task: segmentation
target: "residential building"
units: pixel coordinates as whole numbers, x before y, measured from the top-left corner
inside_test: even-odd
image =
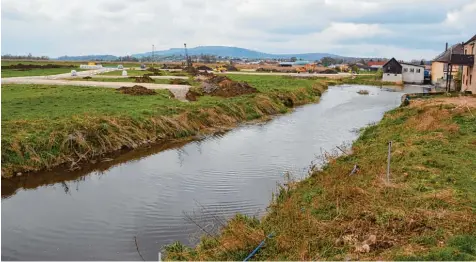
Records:
[[[383,67],[387,62],[388,61],[369,61],[367,64],[367,65],[370,69],[370,71],[377,71]]]
[[[394,58],[392,58],[382,66],[383,72],[382,81],[387,82],[403,83],[403,77],[402,73],[403,69],[402,65]]]
[[[463,66],[462,81],[462,86],[461,91],[464,92],[472,92],[472,94],[476,94],[476,59],[474,59],[474,57],[476,54],[476,35],[469,40],[465,43],[464,44],[464,54],[467,55],[471,55],[473,56],[473,62],[468,64],[468,65]]]
[[[424,75],[425,67],[422,65],[417,65],[409,63],[399,62],[394,58],[393,58],[387,62],[383,65],[383,72],[382,81],[388,82],[403,83],[419,84],[423,84],[424,80]]]
[[[402,73],[403,81],[404,83],[415,84],[423,84],[424,80],[424,73],[425,69],[424,65],[417,65],[408,63],[400,62],[402,66]]]
[[[459,66],[449,67],[447,62],[444,62],[453,54],[463,54],[463,44],[459,43],[448,48],[448,44],[446,44],[445,51],[433,59],[431,69],[431,84],[439,86],[444,86],[449,75],[450,75],[450,79],[454,79],[457,75],[459,70]]]

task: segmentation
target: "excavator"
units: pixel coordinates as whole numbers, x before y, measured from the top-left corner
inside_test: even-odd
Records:
[[[219,65],[215,67],[214,71],[217,72],[226,72],[227,70],[227,68],[222,65]]]

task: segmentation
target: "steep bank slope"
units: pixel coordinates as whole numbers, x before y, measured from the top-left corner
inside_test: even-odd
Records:
[[[339,158],[329,157],[329,164],[320,171],[313,172],[309,178],[301,182],[291,183],[282,188],[271,205],[267,216],[260,220],[239,215],[231,220],[217,237],[204,237],[196,248],[190,249],[178,243],[166,247],[167,258],[185,260],[243,260],[264,238],[267,242],[254,258],[258,260],[342,260],[346,259],[375,260],[403,259],[408,260],[476,260],[476,125],[475,108],[466,107],[469,103],[462,103],[455,98],[442,100],[434,99],[413,102],[408,108],[400,108],[387,113],[382,121],[377,125],[366,128],[352,149],[353,153]],[[393,140],[390,183],[386,182],[386,165],[388,142]],[[361,168],[355,175],[349,175],[356,164]]]
[[[131,96],[122,94],[114,90],[99,88],[64,86],[6,85],[2,86],[2,177],[8,177],[21,172],[30,172],[65,164],[72,168],[77,168],[81,161],[87,161],[118,150],[136,148],[142,145],[170,139],[188,137],[222,128],[229,128],[243,122],[281,113],[287,112],[294,106],[315,102],[327,86],[326,81],[287,78],[278,76],[239,76],[236,80],[245,81],[258,89],[259,93],[230,98],[202,96],[197,102],[185,103],[170,98],[168,92],[159,89],[154,96]]]

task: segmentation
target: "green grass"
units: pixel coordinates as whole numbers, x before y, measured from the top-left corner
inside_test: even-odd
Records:
[[[145,74],[151,74],[152,72],[145,70],[126,70],[128,74],[128,76],[141,76]],[[161,75],[172,75],[183,76],[187,76],[187,74],[183,72],[179,71],[161,71]],[[115,71],[106,72],[104,73],[98,75],[118,76],[122,76],[122,70],[117,70]]]
[[[382,121],[365,129],[353,146],[351,155],[339,157],[330,156],[326,159],[330,162],[320,170],[313,172],[310,177],[300,182],[289,182],[286,187],[282,187],[268,209],[268,214],[257,223],[251,225],[241,218],[233,218],[210,245],[210,238],[204,237],[196,248],[185,248],[180,252],[170,252],[167,259],[185,258],[189,260],[241,260],[270,233],[275,234],[253,259],[260,260],[476,260],[476,118],[464,108],[447,105],[431,104],[432,99],[428,99],[426,104],[395,109],[387,113]],[[391,184],[386,184],[385,178],[388,141],[393,141],[391,165]],[[371,234],[376,236],[376,243],[370,245],[370,253],[360,253],[355,250]],[[348,176],[356,163],[361,167],[356,175]],[[343,239],[356,239],[346,243]]]
[[[76,159],[80,153],[88,158],[113,151],[123,147],[137,148],[137,141],[179,138],[196,134],[216,126],[233,126],[238,123],[288,111],[290,106],[314,102],[325,88],[325,84],[310,80],[297,80],[280,77],[233,76],[232,78],[246,81],[255,86],[261,93],[230,98],[203,96],[197,102],[186,103],[170,98],[167,90],[157,90],[158,95],[150,96],[136,96],[124,95],[113,89],[88,87],[32,85],[2,85],[2,176],[8,176],[15,172],[37,170],[63,163],[68,159]]]
[[[3,78],[12,77],[33,76],[43,76],[60,74],[69,73],[73,70],[80,71],[84,71],[83,69],[75,68],[51,68],[47,69],[33,69],[24,71],[9,69],[2,69],[1,72],[1,77]]]
[[[130,82],[134,83],[135,81],[135,79],[127,78],[97,78],[95,77],[91,79],[86,79],[80,78],[70,79],[73,81],[90,81],[109,82]],[[152,83],[159,84],[169,84],[171,79],[154,79],[154,82]]]

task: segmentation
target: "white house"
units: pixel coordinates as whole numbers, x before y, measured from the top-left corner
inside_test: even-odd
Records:
[[[423,84],[424,80],[424,71],[425,69],[423,65],[417,65],[401,62],[399,62],[393,58],[387,62],[383,67],[383,74],[382,81],[389,82],[402,83]]]
[[[425,69],[424,65],[416,65],[407,63],[399,62],[402,66],[402,71],[403,81],[404,83],[419,84],[423,84],[424,80],[424,73]]]

